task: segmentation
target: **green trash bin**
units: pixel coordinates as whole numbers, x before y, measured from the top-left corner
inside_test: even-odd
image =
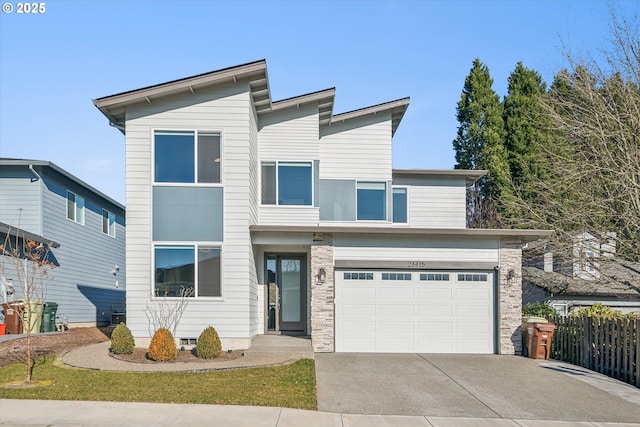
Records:
[[[26,333],[28,328],[31,333],[38,333],[40,332],[44,302],[38,301],[32,301],[28,303],[30,304],[25,304],[23,316],[23,329],[22,333]]]
[[[58,304],[54,302],[45,302],[42,318],[42,332],[56,332],[56,316],[57,312]]]

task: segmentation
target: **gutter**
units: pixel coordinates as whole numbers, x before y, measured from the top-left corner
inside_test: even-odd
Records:
[[[34,168],[32,164],[29,164],[28,167],[31,171],[36,177],[34,180],[32,177],[31,182],[35,182],[42,179],[42,178]]]

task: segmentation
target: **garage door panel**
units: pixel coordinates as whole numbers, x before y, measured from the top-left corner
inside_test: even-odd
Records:
[[[490,309],[488,306],[468,305],[459,305],[455,307],[454,314],[456,316],[464,319],[468,318],[487,317],[490,313]]]
[[[431,318],[444,317],[450,317],[452,314],[452,307],[449,305],[445,306],[441,305],[421,305],[416,306],[416,315],[419,317],[427,317]]]
[[[405,337],[412,338],[414,333],[413,322],[411,321],[406,322],[388,321],[378,321],[378,329],[381,337],[395,337],[393,336],[401,337]]]
[[[413,315],[414,306],[411,304],[382,304],[379,306],[379,310],[378,314],[382,316],[396,316],[403,317],[407,316],[412,317]]]
[[[448,321],[433,321],[429,322],[416,322],[415,332],[420,336],[433,336],[445,334],[451,335],[453,331],[452,322]]]
[[[455,294],[455,298],[464,300],[481,301],[489,301],[490,293],[488,289],[467,288],[465,289],[456,289]]]
[[[351,286],[342,288],[340,297],[345,300],[376,301],[376,288],[368,286]]]
[[[346,318],[360,318],[364,316],[368,316],[375,317],[376,313],[376,304],[364,304],[360,305],[356,304],[343,304],[342,307],[343,316]]]
[[[419,280],[421,271],[412,271],[412,280],[401,281],[382,280],[380,272],[373,272],[373,280],[344,280],[341,273],[336,274],[336,351],[371,352],[473,353],[492,353],[494,349],[494,294],[492,273],[480,272],[464,272],[465,279],[457,282],[458,273],[450,273],[451,280]],[[486,276],[486,282],[473,278]]]
[[[346,321],[342,322],[342,326],[341,331],[346,336],[370,336],[374,337],[376,334],[376,320],[370,321]]]
[[[463,334],[465,335],[478,333],[476,334],[485,334],[490,332],[490,324],[487,322],[456,322],[455,327],[455,332],[459,334]]]
[[[342,341],[341,346],[336,348],[337,351],[346,352],[377,352],[376,345],[377,340],[374,338],[361,338],[355,337],[350,339]]]
[[[404,286],[397,286],[393,287],[386,286],[379,288],[379,299],[386,301],[412,301],[413,297],[413,288]]]
[[[378,352],[413,352],[414,345],[414,341],[412,337],[404,339],[394,338],[381,338],[380,344],[378,348]]]

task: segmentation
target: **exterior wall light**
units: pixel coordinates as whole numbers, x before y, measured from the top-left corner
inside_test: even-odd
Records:
[[[317,283],[320,284],[324,284],[326,281],[326,272],[325,268],[321,267],[320,267],[318,271],[317,278]]]

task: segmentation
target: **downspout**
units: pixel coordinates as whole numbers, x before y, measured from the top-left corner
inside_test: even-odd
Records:
[[[32,164],[29,164],[28,167],[31,171],[36,177],[36,178],[31,180],[31,182],[35,182],[42,179],[40,175],[38,173],[34,168]]]
[[[43,225],[44,219],[43,192],[42,185],[39,185],[39,205],[40,211],[39,216],[40,214],[39,234],[44,236],[44,223]],[[43,182],[41,175],[37,172],[33,166],[33,164],[29,164],[28,167],[35,176],[35,178],[31,178],[30,182],[39,182],[37,181]]]

